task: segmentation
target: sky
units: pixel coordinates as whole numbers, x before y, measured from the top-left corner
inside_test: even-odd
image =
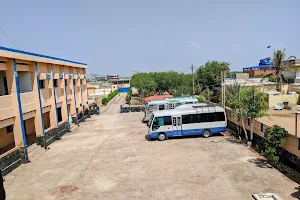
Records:
[[[191,63],[198,67],[210,60],[225,61],[229,62],[231,70],[240,70],[244,67],[257,65],[261,58],[271,56],[274,49],[285,49],[288,56],[292,55],[300,58],[300,0],[253,0],[249,1],[231,0],[111,0],[87,0],[83,1],[65,0],[53,0],[49,1],[31,0],[21,1],[17,0],[1,1],[0,24],[0,46],[9,47],[85,63],[89,64],[87,73],[96,73],[100,75],[112,74],[116,73],[122,76],[130,76],[136,71],[144,72],[173,70],[190,74]]]

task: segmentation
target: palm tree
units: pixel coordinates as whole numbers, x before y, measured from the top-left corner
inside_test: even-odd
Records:
[[[285,49],[283,50],[274,50],[272,62],[273,62],[273,66],[275,70],[275,74],[271,73],[263,77],[262,80],[273,75],[275,75],[276,81],[276,90],[280,92],[282,91],[282,85],[286,82],[287,82],[283,74],[284,74],[284,72],[289,70],[290,66],[294,64],[291,61],[292,58],[296,59],[296,57],[295,56],[291,56],[287,59],[285,59],[286,56]]]

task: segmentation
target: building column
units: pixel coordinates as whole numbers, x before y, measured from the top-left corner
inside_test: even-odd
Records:
[[[58,115],[56,107],[56,93],[54,85],[54,77],[52,64],[50,64],[51,75],[51,79],[49,79],[50,83],[49,86],[52,87],[52,101],[50,113],[50,123],[51,127],[57,127],[58,125]]]
[[[14,111],[16,116],[15,118],[13,130],[14,134],[15,146],[24,147],[26,147],[26,140],[24,124],[23,117],[21,102],[20,96],[20,92],[18,76],[16,64],[16,60],[14,59],[10,59],[7,63],[7,69],[6,73],[7,77],[7,82],[8,88],[11,92],[11,94],[15,107]]]
[[[67,99],[66,88],[65,81],[65,77],[64,66],[62,66],[63,72],[63,79],[59,79],[63,82],[61,85],[63,87],[64,93],[65,98],[63,98],[61,110],[62,117],[62,121],[64,121],[68,120],[68,114]]]
[[[36,101],[37,100],[38,100],[36,106],[36,111],[34,123],[35,123],[35,128],[36,136],[43,136],[44,134],[44,121],[42,111],[42,107],[40,90],[40,86],[38,68],[38,63],[36,62],[35,61],[34,66],[32,73],[34,74],[33,89]]]
[[[74,68],[72,68],[72,77],[71,81],[72,83],[71,83],[73,87],[74,94],[74,98],[75,110],[76,119],[78,119],[77,115],[78,115],[77,111],[76,107],[77,109],[76,96],[77,96],[76,93],[76,87],[75,88],[73,83],[74,78]],[[76,84],[75,87],[76,85],[77,86]]]

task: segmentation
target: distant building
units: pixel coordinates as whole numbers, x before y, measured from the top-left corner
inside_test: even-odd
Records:
[[[98,81],[103,81],[107,80],[107,77],[103,75],[97,75],[96,77],[95,75],[95,80]]]
[[[289,83],[294,83],[298,85],[300,84],[300,59],[293,59],[295,60],[290,60],[291,63],[292,61],[292,65],[290,69],[285,71],[284,73],[284,77],[286,78]]]
[[[119,79],[119,75],[115,74],[111,75],[107,75],[107,78],[105,79],[110,80],[114,80]]]
[[[128,92],[130,88],[130,78],[121,78],[123,79],[110,80],[110,81],[112,85],[111,84],[112,91],[117,90],[119,90],[119,92]]]
[[[95,92],[96,87],[94,85],[88,84],[87,85],[87,89],[88,95],[96,93]]]
[[[248,73],[250,78],[260,75],[267,75],[275,72],[275,70],[273,66],[273,64],[270,60],[270,58],[264,58],[266,59],[261,59],[258,65],[259,66],[254,66],[243,68],[243,73]]]

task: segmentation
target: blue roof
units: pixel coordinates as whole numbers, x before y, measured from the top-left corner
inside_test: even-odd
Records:
[[[4,47],[0,46],[0,50],[3,50],[13,52],[29,55],[33,56],[37,56],[38,57],[51,59],[61,61],[72,63],[74,64],[87,65],[86,63],[77,62],[64,59],[60,58],[52,57],[53,56],[48,56],[40,54],[28,52],[20,50]]]
[[[267,65],[262,65],[258,66],[254,66],[242,68],[245,69],[258,69],[269,68],[273,68],[273,66]]]

